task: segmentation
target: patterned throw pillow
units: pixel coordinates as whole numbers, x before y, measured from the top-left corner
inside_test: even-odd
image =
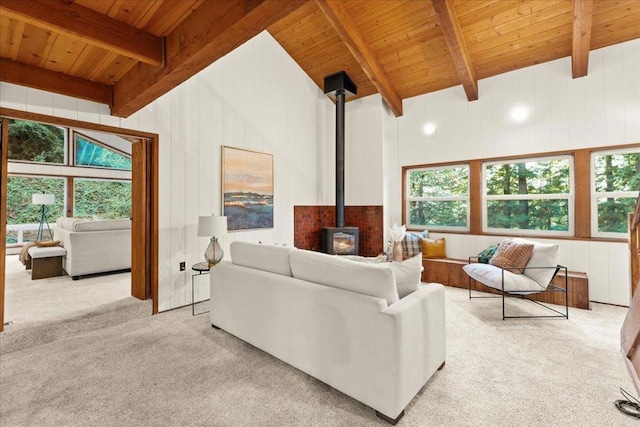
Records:
[[[409,258],[413,257],[422,251],[420,242],[420,238],[428,238],[429,232],[428,230],[425,230],[421,232],[407,232],[404,239],[402,240],[403,258]]]
[[[487,264],[493,256],[497,250],[499,245],[497,244],[489,247],[484,250],[477,255],[479,263],[483,263]]]
[[[533,252],[534,246],[533,244],[523,243],[516,242],[510,239],[506,239],[500,243],[496,252],[489,262],[492,265],[503,268],[508,268],[513,274],[522,274],[525,270],[521,268],[510,268],[511,267],[525,267]]]

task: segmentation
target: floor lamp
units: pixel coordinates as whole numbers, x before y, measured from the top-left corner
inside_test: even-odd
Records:
[[[47,213],[48,209],[46,205],[52,205],[55,201],[55,196],[52,194],[47,194],[43,193],[37,193],[32,195],[32,204],[37,205],[41,205],[40,212],[41,210],[41,217],[38,231],[36,241],[41,241],[45,222],[50,235],[50,239],[53,240],[53,238],[49,224],[47,218]]]

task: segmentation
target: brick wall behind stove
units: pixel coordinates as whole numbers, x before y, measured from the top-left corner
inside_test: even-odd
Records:
[[[298,248],[320,251],[321,245],[321,231],[323,227],[335,227],[335,206],[294,206],[294,245]],[[345,206],[345,225],[359,227],[360,249],[360,256],[375,256],[383,252],[383,206]]]

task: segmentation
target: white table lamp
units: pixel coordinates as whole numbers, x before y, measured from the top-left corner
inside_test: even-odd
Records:
[[[218,264],[222,259],[224,254],[223,250],[218,241],[218,237],[221,237],[227,234],[227,217],[223,216],[199,216],[198,223],[197,236],[210,237],[210,242],[204,254],[206,260],[210,266]]]
[[[38,232],[36,237],[36,241],[40,241],[42,238],[42,233],[44,228],[44,224],[46,224],[51,240],[53,240],[53,238],[49,224],[47,218],[47,209],[46,205],[54,204],[55,200],[55,196],[52,194],[47,194],[43,193],[37,193],[32,195],[32,204],[37,205],[41,205],[40,212],[41,210],[41,217]]]

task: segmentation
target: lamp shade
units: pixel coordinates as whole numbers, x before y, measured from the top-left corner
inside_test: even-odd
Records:
[[[32,195],[32,204],[37,205],[47,205],[54,204],[55,200],[55,198],[54,194],[37,193]]]
[[[227,217],[223,216],[199,216],[198,222],[197,235],[204,237],[213,237],[211,236],[219,237],[227,234]]]

